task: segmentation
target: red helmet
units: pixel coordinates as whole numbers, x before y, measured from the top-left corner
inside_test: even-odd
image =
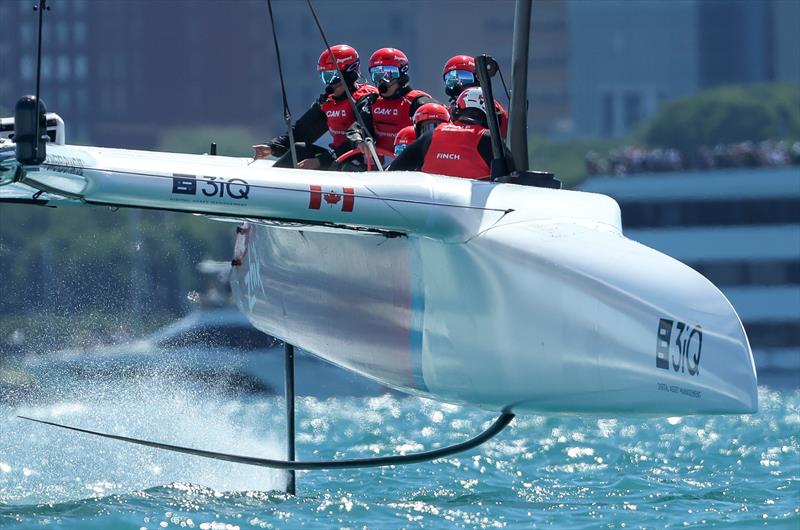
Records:
[[[343,72],[358,71],[359,65],[359,56],[356,50],[352,47],[348,45],[337,45],[330,47],[339,69]],[[325,71],[336,70],[336,67],[331,59],[329,51],[326,48],[319,57],[317,71]]]
[[[460,93],[466,88],[479,85],[475,75],[476,70],[475,61],[473,57],[466,55],[458,55],[449,59],[444,66],[443,75],[443,79],[445,83],[445,93],[453,99],[457,98]]]
[[[443,75],[452,70],[466,70],[475,73],[476,67],[474,57],[466,55],[457,55],[450,58],[446,63],[443,70]]]
[[[388,47],[386,48],[382,48],[374,52],[370,58],[369,63],[369,68],[372,68],[376,66],[394,66],[401,69],[409,63],[406,55],[402,51],[395,48]]]
[[[395,157],[399,156],[407,146],[415,141],[417,137],[415,126],[411,125],[405,127],[399,131],[395,137],[394,144],[394,151]]]
[[[394,142],[394,146],[402,145],[406,145],[412,143],[416,140],[416,132],[414,126],[409,125],[405,127],[398,132],[395,138]]]
[[[422,105],[418,108],[413,117],[413,121],[414,125],[418,125],[423,122],[430,120],[434,120],[440,122],[450,122],[450,114],[447,108],[442,104],[430,102]]]

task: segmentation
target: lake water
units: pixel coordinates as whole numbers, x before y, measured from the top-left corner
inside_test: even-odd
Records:
[[[504,433],[480,448],[455,457],[412,466],[298,473],[298,496],[281,494],[287,477],[281,472],[169,453],[36,424],[15,418],[20,414],[127,435],[200,448],[281,459],[284,453],[283,400],[268,397],[230,398],[219,388],[145,380],[112,385],[80,386],[62,382],[44,402],[0,405],[0,528],[152,529],[171,528],[229,529],[240,528],[651,528],[696,526],[727,528],[800,528],[800,391],[760,389],[760,412],[754,415],[658,418],[555,415],[518,417]],[[460,441],[486,427],[493,418],[492,413],[412,398],[385,397],[298,401],[298,458],[311,460],[409,452]]]

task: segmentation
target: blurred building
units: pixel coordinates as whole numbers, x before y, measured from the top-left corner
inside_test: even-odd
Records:
[[[771,23],[772,43],[774,56],[772,72],[776,81],[800,84],[800,1],[792,0],[773,0],[772,4]]]
[[[267,139],[283,131],[282,104],[269,22],[264,2],[156,2],[141,0],[51,0],[52,10],[46,14],[42,76],[42,99],[66,119],[69,141],[152,149],[164,128],[233,124],[259,129]],[[488,53],[498,57],[505,77],[509,81],[514,4],[507,0],[440,1],[411,4],[383,1],[348,0],[315,4],[330,43],[349,42],[361,52],[364,73],[369,56],[378,47],[392,46],[405,50],[411,61],[412,84],[445,101],[441,77],[442,66],[451,55]],[[568,116],[566,81],[566,12],[563,0],[544,0],[535,4],[534,33],[542,37],[534,42],[531,58],[532,130],[548,131]],[[276,0],[274,6],[290,103],[295,119],[311,105],[323,88],[316,72],[316,62],[324,46],[305,3]],[[11,110],[18,96],[34,92],[37,20],[31,0],[8,0],[0,4],[4,30],[0,35],[0,63],[7,74],[0,79],[0,106]],[[497,96],[505,102],[501,89]]]
[[[767,0],[754,2],[747,0],[727,0],[723,2],[699,1],[697,5],[701,82],[702,88],[724,84],[735,84],[771,81],[800,83],[800,3],[796,0]]]
[[[569,0],[568,11],[570,54],[570,99],[573,124],[572,134],[576,136],[621,136],[629,133],[643,120],[655,114],[664,102],[689,96],[701,89],[722,85],[776,81],[800,83],[800,3],[796,0],[640,0],[632,1],[612,0],[600,2]]]
[[[772,62],[770,31],[771,20],[770,3],[761,1],[757,2],[737,0],[729,0],[724,2],[711,2],[701,1],[697,3],[697,31],[699,59],[699,81],[702,88],[726,84],[752,83],[771,79],[773,71]]]
[[[47,104],[67,120],[68,141],[152,149],[165,129],[206,125],[236,125],[254,129],[267,140],[283,131],[282,105],[271,33],[264,1],[51,0],[45,23],[42,95]],[[658,110],[663,103],[718,84],[778,80],[800,83],[800,0],[602,0],[534,0],[529,78],[529,130],[559,137],[624,135]],[[410,57],[412,84],[445,101],[440,70],[451,55],[487,53],[497,58],[506,81],[510,82],[514,0],[447,0],[408,2],[381,0],[317,0],[315,6],[330,43],[350,43],[361,52],[364,74],[369,56],[376,48],[391,46],[402,49]],[[315,66],[323,45],[305,1],[273,0],[290,105],[297,119],[323,90]],[[10,110],[21,95],[34,92],[37,22],[32,0],[4,0],[0,2],[0,109]],[[501,102],[508,103],[499,82],[495,92]]]
[[[551,134],[557,134],[569,128],[571,122],[570,115],[569,66],[570,58],[568,13],[566,1],[560,0],[539,1],[534,3],[534,12],[532,16],[532,37],[529,68],[529,93],[531,113],[529,120],[529,128],[534,131]]]
[[[598,2],[576,0],[569,2],[570,41],[570,85],[571,114],[574,121],[573,134],[580,136],[619,136],[633,129],[641,120],[654,114],[664,101],[691,95],[698,87],[696,4],[690,1],[639,0],[632,2],[621,0]]]
[[[46,14],[43,47],[41,94],[49,109],[63,116],[67,124],[68,141],[137,148],[155,147],[163,127],[202,124],[235,124],[254,126],[266,120],[265,107],[252,104],[266,96],[269,101],[276,86],[272,79],[272,54],[252,52],[271,46],[264,29],[261,4],[213,2],[152,2],[140,0],[50,0],[51,10]],[[6,0],[0,3],[0,18],[3,22],[3,31],[0,35],[0,65],[4,74],[0,79],[0,107],[10,110],[21,95],[35,92],[35,76],[38,15],[32,10],[33,0]]]

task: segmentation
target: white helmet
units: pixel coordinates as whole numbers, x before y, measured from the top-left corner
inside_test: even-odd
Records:
[[[456,108],[461,111],[471,108],[480,109],[485,115],[486,111],[483,94],[480,87],[471,87],[464,90],[458,97],[456,103]]]

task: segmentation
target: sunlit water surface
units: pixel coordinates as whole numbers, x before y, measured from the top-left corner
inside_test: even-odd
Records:
[[[28,422],[15,417],[22,414],[84,427],[206,449],[280,459],[284,453],[283,401],[272,397],[231,398],[214,387],[147,380],[101,385],[77,385],[61,382],[45,402],[0,405],[0,528],[197,528],[206,529],[261,528],[619,528],[704,526],[726,528],[800,528],[799,391],[760,390],[760,413],[750,416],[717,416],[661,418],[574,416],[529,416],[517,418],[507,430],[481,448],[453,458],[413,466],[298,473],[298,496],[282,494],[287,477],[281,472],[168,453]],[[298,402],[298,457],[304,459],[359,457],[418,450],[458,442],[487,426],[494,416],[484,411],[416,399],[389,397],[324,400],[302,399]]]

